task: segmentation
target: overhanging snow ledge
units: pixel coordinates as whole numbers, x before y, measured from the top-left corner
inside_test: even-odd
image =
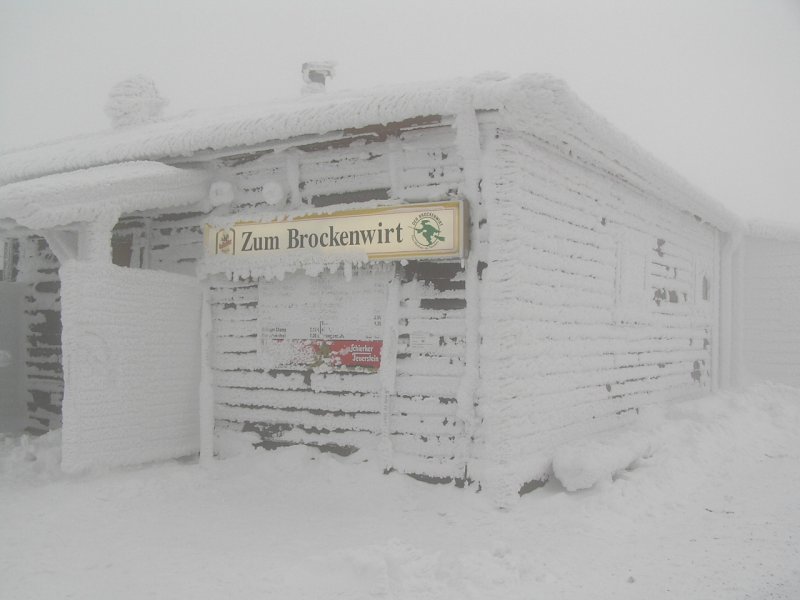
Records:
[[[101,214],[115,213],[119,215],[136,211],[189,205],[205,199],[208,193],[209,176],[205,172],[174,167],[151,161],[134,161],[85,169],[41,177],[0,187],[0,220],[9,219],[21,226],[37,230],[64,227],[74,223],[94,222]]]

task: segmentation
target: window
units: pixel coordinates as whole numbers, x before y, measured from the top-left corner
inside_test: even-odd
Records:
[[[134,268],[147,268],[149,260],[149,250],[148,237],[149,225],[146,218],[140,217],[122,217],[112,231],[111,245],[112,249],[112,263],[118,266]]]
[[[701,260],[695,260],[695,286],[694,291],[695,303],[699,304],[712,301],[712,284],[713,272],[709,261]]]

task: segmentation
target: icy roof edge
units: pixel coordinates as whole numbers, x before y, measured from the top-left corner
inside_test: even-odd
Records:
[[[748,221],[745,232],[748,236],[788,242],[800,242],[800,227],[793,227],[758,219]]]
[[[66,140],[0,155],[0,184],[8,183],[45,175],[117,162],[139,160],[160,160],[191,156],[198,151],[242,147],[309,134],[321,134],[344,129],[397,121],[413,116],[439,114],[446,112],[455,91],[465,88],[492,87],[498,80],[477,77],[443,82],[381,87],[369,90],[308,95],[292,101],[204,111],[194,111],[178,117],[140,126],[134,126]]]
[[[99,215],[110,212],[116,215],[143,210],[189,205],[207,197],[208,173],[178,168],[151,161],[135,161],[89,168],[22,181],[0,187],[0,219],[9,219],[19,225],[33,229],[46,229],[95,220]]]
[[[620,182],[647,193],[725,231],[740,231],[744,226],[741,218],[718,201],[702,191],[621,131],[581,100],[563,81],[551,78],[543,81],[535,79],[526,85],[531,76],[522,76],[517,91],[506,99],[504,108],[511,125],[534,135],[552,151],[602,172],[615,174]]]

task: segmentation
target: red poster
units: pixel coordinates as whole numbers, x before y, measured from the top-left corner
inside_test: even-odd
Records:
[[[346,340],[303,340],[304,344],[311,348],[316,359],[313,363],[323,364],[335,370],[361,367],[359,368],[378,369],[380,365],[382,341]]]

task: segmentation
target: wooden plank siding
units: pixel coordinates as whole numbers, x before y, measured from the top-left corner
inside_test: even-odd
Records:
[[[203,257],[202,232],[205,213],[193,211],[189,212],[161,213],[148,216],[147,225],[149,233],[149,268],[190,275],[195,275],[197,262]]]
[[[267,370],[260,364],[258,350],[259,281],[232,281],[216,276],[210,289],[215,351],[213,361],[217,427],[258,432],[265,447],[301,443],[344,454],[365,447],[376,447],[381,436],[389,435],[392,449],[391,467],[407,473],[432,480],[452,480],[460,475],[454,458],[457,439],[464,427],[456,415],[456,393],[464,371],[465,323],[465,276],[460,263],[410,261],[398,269],[399,289],[395,391],[384,405],[379,374],[316,373],[311,370]],[[441,199],[458,191],[462,178],[453,129],[436,118],[425,119],[424,129],[390,127],[390,133],[372,138],[356,137],[350,143],[330,142],[308,145],[280,153],[267,152],[245,160],[241,157],[219,158],[214,167],[219,177],[235,183],[236,200],[230,212],[264,217],[297,205],[325,207],[391,198],[397,201]],[[268,205],[261,193],[266,182],[279,182],[286,196],[276,207]],[[391,406],[387,433],[382,411]]]
[[[486,200],[490,231],[489,262],[484,276],[486,301],[482,304],[482,354],[484,430],[490,440],[484,445],[492,460],[503,462],[518,486],[526,481],[521,474],[547,462],[543,454],[579,436],[621,425],[648,403],[694,397],[711,390],[712,344],[717,315],[715,308],[718,255],[716,230],[661,201],[645,196],[610,174],[580,165],[541,146],[537,139],[522,133],[498,129],[491,165],[490,199]],[[531,472],[532,477],[547,475]]]
[[[23,317],[27,340],[25,351],[24,374],[26,383],[28,418],[27,432],[38,435],[60,427],[64,386],[62,362],[61,336],[59,264],[44,238],[36,236],[19,239],[19,253],[17,281],[28,283]]]
[[[27,340],[24,365],[27,397],[28,421],[27,432],[38,435],[60,427],[64,387],[62,360],[59,262],[44,238],[38,236],[20,237],[16,246],[18,271],[13,277],[16,281],[27,283],[29,288],[25,296],[24,320]],[[173,215],[149,213],[123,216],[112,231],[112,259],[115,264],[137,268],[153,267],[174,272],[194,273],[194,263],[202,256],[201,213]],[[151,223],[155,223],[157,228],[151,229]]]

